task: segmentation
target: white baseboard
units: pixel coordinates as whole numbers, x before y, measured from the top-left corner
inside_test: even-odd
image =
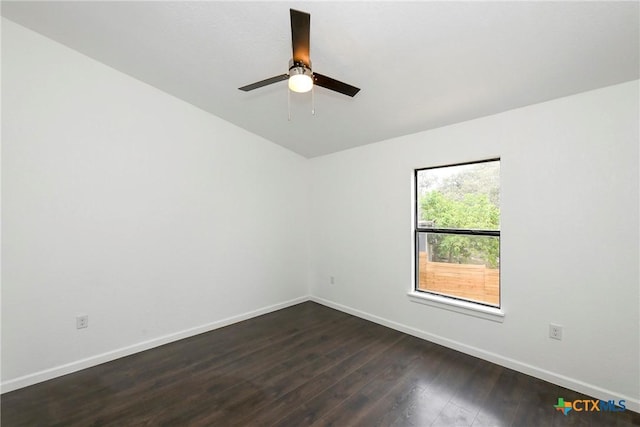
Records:
[[[5,393],[71,373],[166,344],[213,330],[310,300],[323,305],[382,325],[462,352],[532,376],[588,395],[603,400],[608,400],[615,396],[616,400],[625,400],[627,409],[640,413],[640,400],[636,399],[572,378],[543,369],[453,340],[426,332],[322,298],[314,296],[305,296],[234,316],[214,322],[167,335],[66,364],[3,382],[0,386],[1,393]]]
[[[552,383],[606,401],[615,397],[616,401],[625,400],[626,408],[635,412],[640,412],[640,400],[636,399],[572,378],[516,360],[437,335],[426,332],[374,315],[319,297],[311,296],[310,300],[326,306],[373,322],[419,338],[427,340],[479,358]]]
[[[176,341],[220,328],[235,323],[285,308],[309,300],[308,295],[237,315],[210,323],[163,336],[79,360],[6,381],[0,384],[0,392],[5,393],[42,382],[117,359]]]

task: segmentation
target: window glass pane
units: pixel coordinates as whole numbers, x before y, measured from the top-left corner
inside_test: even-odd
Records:
[[[500,186],[499,182],[500,166],[500,161],[494,161],[463,165],[417,170],[418,228],[445,228],[468,229],[499,230],[500,226]]]
[[[418,232],[417,237],[417,259],[418,269],[417,290],[421,290],[499,307],[499,252],[500,238],[496,236],[484,236]]]

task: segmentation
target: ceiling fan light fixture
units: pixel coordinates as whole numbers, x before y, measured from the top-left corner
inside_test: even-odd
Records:
[[[310,49],[310,14],[299,10],[290,9],[292,45],[292,57],[289,62],[289,73],[281,74],[238,88],[246,92],[279,82],[288,80],[288,86],[290,91],[302,93],[311,91],[315,85],[340,93],[347,96],[354,97],[361,89],[321,74],[312,72],[312,66],[309,55]]]
[[[307,92],[311,90],[313,86],[313,82],[312,73],[310,69],[306,67],[302,66],[295,66],[290,68],[289,72],[289,76],[288,85],[290,90],[299,93],[303,93]]]

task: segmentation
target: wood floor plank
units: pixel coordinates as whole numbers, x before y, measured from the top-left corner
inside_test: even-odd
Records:
[[[231,417],[236,413],[241,413],[251,409],[265,400],[272,400],[279,387],[293,387],[298,383],[308,381],[300,373],[310,364],[316,369],[320,369],[327,364],[333,363],[330,357],[332,352],[327,353],[327,348],[332,348],[349,342],[349,338],[359,333],[364,325],[352,318],[336,325],[322,334],[309,337],[295,346],[289,346],[263,356],[262,363],[240,364],[240,369],[230,371],[226,365],[224,371],[236,376],[236,384],[223,390],[219,389],[215,390],[215,396],[207,397],[207,413],[198,415],[195,420],[209,425],[218,422],[228,424]],[[268,382],[275,381],[275,385]]]
[[[321,393],[331,390],[335,393],[335,386],[358,369],[399,340],[403,336],[395,331],[375,325],[376,337],[356,350],[345,359],[323,371],[317,372],[315,376],[307,382],[283,395],[253,412],[248,414],[240,419],[245,426],[254,423],[258,425],[269,425],[308,402],[322,399]]]
[[[201,426],[420,426],[539,426],[600,425],[625,427],[640,426],[640,414],[630,412],[571,413],[566,416],[554,410],[553,405],[559,396],[569,400],[590,398],[578,393],[311,302],[307,302],[48,381],[1,395],[1,426],[156,426],[160,425]]]
[[[431,360],[430,355],[435,345],[416,338],[412,338],[402,342],[402,347],[393,348],[380,357],[384,367],[371,380],[365,383],[354,393],[348,397],[337,407],[317,421],[312,425],[334,425],[338,426],[351,424],[368,425],[370,421],[365,421],[366,416],[379,405],[393,388],[399,383],[411,384],[415,376],[423,366],[422,364],[426,358]]]
[[[517,409],[526,389],[526,382],[527,377],[509,369],[504,368],[500,370],[500,374],[487,397],[474,421],[474,426],[487,426],[496,425],[501,422],[507,425],[512,424]]]
[[[383,373],[389,375],[394,371],[401,369],[415,356],[408,352],[405,345],[408,341],[412,341],[413,337],[401,336],[395,343],[384,349],[378,348],[373,358],[347,376],[341,379],[332,386],[297,408],[288,413],[274,425],[285,426],[297,425],[298,426],[315,424],[324,417],[337,412],[335,408],[341,405],[349,398]],[[326,419],[321,425],[330,425]]]
[[[449,350],[447,358],[443,361],[438,370],[436,376],[425,388],[420,400],[414,403],[407,411],[402,418],[395,421],[393,425],[421,426],[433,424],[438,418],[442,412],[446,410],[451,398],[457,393],[467,380],[478,367],[481,362],[480,360],[456,351]]]
[[[407,371],[401,380],[397,382],[377,401],[370,405],[367,411],[362,411],[358,418],[360,424],[370,426],[388,426],[397,424],[396,420],[404,418],[412,406],[424,404],[423,398],[426,388],[435,378],[442,364],[449,355],[450,351],[442,346],[429,343],[425,347],[426,351],[423,356],[412,369]]]

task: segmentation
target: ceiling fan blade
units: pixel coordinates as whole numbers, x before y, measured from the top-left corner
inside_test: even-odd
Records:
[[[295,62],[301,62],[311,69],[310,60],[310,14],[292,9],[290,9],[291,27],[292,40],[293,60]]]
[[[317,73],[313,73],[314,83],[319,86],[338,92],[351,97],[355,96],[360,90],[359,88],[353,86],[323,75]]]
[[[244,86],[238,89],[244,91],[249,91],[268,85],[279,82],[285,80],[289,78],[289,74],[285,74],[276,76],[257,82]]]

